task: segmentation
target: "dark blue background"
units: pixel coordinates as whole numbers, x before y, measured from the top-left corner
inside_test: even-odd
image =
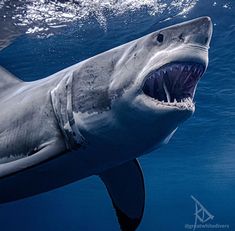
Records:
[[[64,68],[101,52],[132,40],[157,29],[189,19],[205,15],[210,16],[215,24],[214,31],[210,52],[210,63],[207,71],[199,85],[195,100],[197,104],[196,113],[177,132],[168,145],[140,159],[144,173],[146,185],[146,207],[144,217],[139,229],[141,231],[184,231],[184,224],[194,224],[194,203],[189,196],[194,195],[215,217],[210,223],[215,224],[228,224],[231,230],[235,231],[235,104],[235,5],[228,1],[217,1],[217,5],[213,6],[214,1],[200,0],[186,17],[178,16],[159,24],[162,15],[149,16],[144,9],[109,18],[106,30],[100,27],[95,21],[80,27],[75,23],[64,29],[64,33],[45,39],[23,36],[16,40],[11,46],[0,52],[0,64],[24,80],[32,80],[42,78]],[[72,231],[119,230],[115,215],[105,188],[97,177],[92,177],[51,192],[20,201],[0,206],[0,231],[7,231],[20,230],[39,231],[43,230]],[[223,7],[227,2],[231,3],[229,8]],[[206,230],[217,230],[215,229],[202,229]]]

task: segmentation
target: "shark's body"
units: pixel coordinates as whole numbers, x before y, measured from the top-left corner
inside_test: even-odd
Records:
[[[155,32],[146,36],[91,58],[57,73],[47,78],[28,83],[18,80],[2,68],[0,72],[0,203],[12,201],[45,192],[92,175],[99,175],[105,184],[108,190],[118,214],[120,225],[123,230],[134,230],[138,225],[142,217],[144,205],[144,186],[142,173],[136,158],[158,147],[169,139],[179,125],[189,117],[194,112],[194,105],[192,101],[197,83],[208,65],[208,51],[212,30],[210,18],[204,17]]]

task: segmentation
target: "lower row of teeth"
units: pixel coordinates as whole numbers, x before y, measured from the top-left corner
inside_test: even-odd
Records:
[[[173,102],[170,102],[168,99],[168,102],[164,101],[165,100],[161,101],[157,101],[160,103],[166,105],[172,106],[185,107],[193,107],[194,105],[192,98],[188,97],[188,98],[181,99],[181,101],[177,101],[175,98]]]
[[[180,103],[182,104],[186,104],[184,103],[189,104],[191,105],[193,102],[192,98],[190,97],[182,99],[180,100],[182,101],[177,101],[175,98],[172,103],[171,101],[171,97],[166,85],[163,79],[163,86],[167,100],[167,102],[163,100],[164,101],[160,101],[163,103],[167,103],[171,105],[180,104]]]

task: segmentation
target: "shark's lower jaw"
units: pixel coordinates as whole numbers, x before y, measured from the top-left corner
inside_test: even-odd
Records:
[[[144,85],[142,89],[145,94],[146,95],[154,99],[158,103],[167,106],[173,106],[187,108],[194,107],[193,100],[197,84],[203,74],[205,70],[205,66],[203,64],[195,63],[189,63],[183,62],[185,63],[174,62],[176,63],[171,63],[167,64],[160,68],[150,73],[147,77],[145,81]]]

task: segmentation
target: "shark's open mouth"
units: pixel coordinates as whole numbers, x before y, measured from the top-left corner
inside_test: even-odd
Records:
[[[159,69],[150,73],[147,78],[142,89],[145,94],[150,97],[154,98],[154,99],[164,103],[178,103],[183,102],[188,100],[192,101],[194,96],[197,84],[199,80],[203,74],[205,70],[205,66],[201,64],[197,63],[171,63],[166,65],[165,65]]]

